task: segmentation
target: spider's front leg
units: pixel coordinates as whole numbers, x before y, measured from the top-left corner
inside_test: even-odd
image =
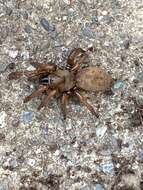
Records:
[[[15,80],[21,78],[23,76],[29,77],[29,75],[32,75],[30,74],[34,72],[32,71],[15,71],[17,72],[13,72],[8,75],[8,79],[11,80]]]
[[[38,110],[39,110],[44,107],[46,107],[46,106],[51,98],[52,98],[56,95],[57,91],[58,90],[54,89],[50,91],[48,95],[44,98],[38,108]]]
[[[15,80],[20,78],[24,76],[25,76],[30,80],[36,80],[41,78],[56,71],[56,67],[57,69],[56,65],[46,64],[38,64],[35,70],[33,71],[18,71],[10,73],[8,77],[10,79],[8,80],[13,80],[13,79]]]
[[[79,70],[81,65],[85,63],[88,57],[88,54],[83,49],[79,48],[75,48],[70,54],[68,57],[67,63],[71,66],[71,71],[75,71]]]
[[[24,99],[24,103],[26,103],[32,99],[39,96],[44,92],[48,91],[49,90],[49,86],[47,85],[40,85],[38,89]]]

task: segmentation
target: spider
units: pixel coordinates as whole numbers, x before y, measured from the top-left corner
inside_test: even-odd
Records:
[[[88,55],[86,51],[80,48],[76,48],[72,50],[67,59],[67,65],[70,67],[67,69],[59,69],[56,65],[48,63],[42,63],[40,64],[36,62],[30,61],[31,64],[34,65],[36,69],[33,71],[19,71],[13,72],[9,74],[9,80],[15,79],[19,79],[20,77],[25,76],[30,80],[34,81],[38,81],[38,87],[36,91],[35,91],[24,99],[24,103],[25,103],[36,97],[41,96],[44,92],[45,96],[40,103],[38,110],[44,107],[46,107],[51,98],[56,97],[56,98],[60,97],[60,105],[64,120],[66,117],[66,107],[70,97],[76,96],[79,101],[84,105],[85,105],[90,112],[97,117],[100,115],[95,111],[93,107],[87,100],[87,98],[82,95],[80,91],[82,90],[86,91],[101,92],[105,92],[110,90],[113,83],[114,79],[103,70],[101,68],[93,66],[82,68],[82,64],[83,65],[87,59]]]

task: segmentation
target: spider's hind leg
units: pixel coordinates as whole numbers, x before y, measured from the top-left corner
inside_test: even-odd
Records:
[[[82,96],[79,92],[75,91],[74,90],[75,95],[76,95],[80,102],[84,104],[90,112],[98,118],[99,117],[98,113],[96,113],[93,107],[91,107],[93,106],[88,103],[86,98]]]
[[[66,108],[69,98],[69,95],[65,93],[62,95],[62,96],[60,104],[61,109],[63,116],[64,121],[66,118],[67,109]]]

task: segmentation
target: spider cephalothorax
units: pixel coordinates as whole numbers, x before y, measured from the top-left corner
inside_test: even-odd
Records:
[[[38,110],[39,110],[47,105],[50,99],[54,97],[60,97],[61,99],[61,109],[63,114],[64,120],[66,117],[66,106],[70,97],[72,96],[76,96],[79,100],[81,102],[87,107],[89,111],[97,117],[98,117],[98,115],[95,111],[93,107],[89,104],[86,98],[81,95],[80,90],[99,92],[99,91],[104,92],[110,90],[111,86],[112,85],[114,80],[100,68],[93,66],[82,68],[81,67],[88,55],[87,56],[87,52],[80,48],[76,48],[69,54],[67,61],[68,66],[69,64],[69,69],[61,69],[56,66],[57,65],[49,64],[39,64],[32,62],[33,66],[34,64],[36,68],[34,71],[18,71],[10,73],[9,77],[10,81],[12,79],[17,79],[23,76],[25,76],[30,80],[36,81],[38,80],[39,85],[38,89],[24,99],[24,103],[28,102],[29,101],[33,98],[37,97],[46,92],[46,94],[38,108]]]

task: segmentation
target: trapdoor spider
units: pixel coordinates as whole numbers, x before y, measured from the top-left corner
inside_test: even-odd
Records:
[[[60,97],[61,110],[63,114],[64,119],[66,119],[66,108],[68,101],[71,96],[76,96],[80,102],[86,106],[89,111],[97,117],[99,116],[95,111],[91,104],[89,104],[87,100],[80,92],[80,90],[99,92],[99,91],[104,92],[110,90],[111,86],[114,81],[111,76],[104,71],[98,67],[92,66],[84,68],[81,68],[81,65],[85,63],[85,61],[88,56],[87,52],[80,48],[73,49],[68,57],[67,62],[69,69],[60,69],[55,65],[47,63],[48,64],[40,64],[31,62],[31,64],[35,65],[36,69],[33,71],[19,71],[13,72],[9,74],[9,80],[15,79],[19,79],[20,77],[25,76],[30,80],[38,80],[39,84],[38,89],[24,99],[24,103],[25,103],[36,97],[37,97],[46,92],[45,96],[39,105],[38,110],[46,106],[51,98],[56,97]]]

